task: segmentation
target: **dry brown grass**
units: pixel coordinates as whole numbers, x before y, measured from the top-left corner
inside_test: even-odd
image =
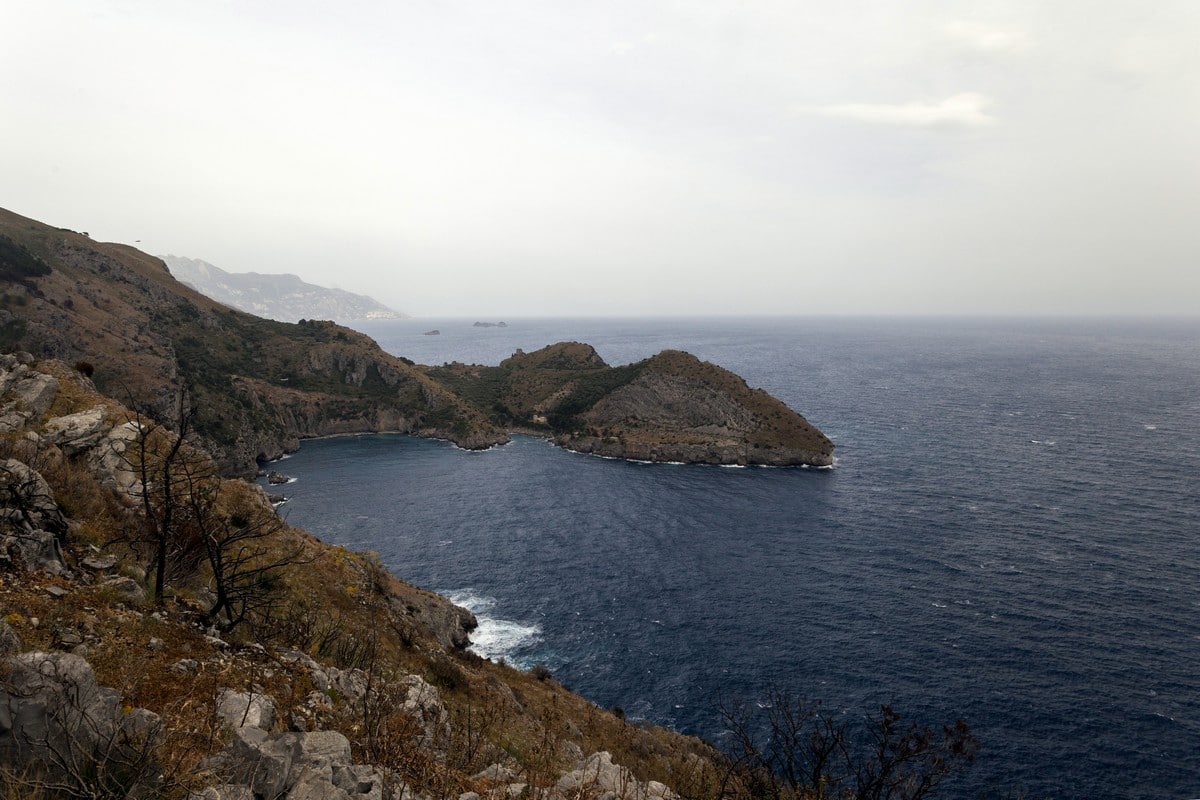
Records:
[[[393,769],[418,791],[440,799],[483,788],[469,777],[493,762],[509,764],[533,787],[547,788],[583,754],[606,749],[640,779],[694,788],[687,796],[705,797],[716,767],[707,745],[665,730],[635,725],[572,694],[546,673],[530,674],[444,646],[427,623],[444,600],[389,575],[376,556],[333,547],[278,521],[259,487],[238,480],[219,480],[201,452],[185,447],[186,459],[219,494],[210,511],[220,519],[266,515],[273,521],[259,557],[268,561],[286,555],[289,562],[268,582],[271,603],[256,611],[248,622],[223,635],[223,645],[206,636],[204,603],[213,575],[203,563],[174,580],[161,607],[132,607],[79,563],[98,547],[120,556],[120,572],[144,579],[148,553],[139,542],[140,504],[102,484],[83,457],[68,458],[19,436],[0,437],[0,454],[20,457],[44,474],[71,523],[65,560],[77,577],[69,579],[11,569],[0,574],[0,613],[29,649],[54,650],[79,637],[100,684],[116,688],[126,708],[143,707],[161,716],[165,738],[156,755],[166,773],[165,796],[182,796],[208,779],[196,770],[202,760],[223,748],[227,737],[214,717],[214,700],[221,688],[269,693],[276,701],[282,727],[297,713],[314,726],[342,731],[351,741],[357,758]],[[315,688],[306,670],[279,657],[277,648],[301,649],[322,664],[367,671],[376,694],[357,704],[330,691],[327,707],[313,709],[306,701]],[[401,698],[393,682],[412,673],[438,687],[452,724],[434,747],[422,741],[411,719],[397,710]],[[73,413],[99,402],[86,383],[64,372],[60,385],[71,387],[50,413]],[[27,775],[0,774],[0,795],[29,796]],[[147,450],[151,457],[170,446],[166,431],[154,431]],[[196,662],[193,672],[175,668],[183,658]],[[110,405],[114,421],[127,419],[129,413]],[[46,591],[51,585],[67,590],[60,600]]]

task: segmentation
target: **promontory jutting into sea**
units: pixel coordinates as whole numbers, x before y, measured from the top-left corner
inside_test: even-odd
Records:
[[[720,699],[756,699],[765,685],[786,685],[822,701],[826,712],[842,718],[884,701],[923,719],[966,718],[984,745],[978,761],[950,794],[1100,797],[1120,786],[1141,785],[1144,796],[1179,797],[1194,789],[1200,696],[1191,668],[1200,658],[1195,612],[1200,596],[1191,567],[1200,519],[1200,401],[1200,324],[1103,320],[689,320],[509,320],[506,330],[473,330],[469,320],[370,323],[361,327],[389,350],[423,363],[497,364],[515,352],[562,340],[588,341],[605,362],[619,367],[672,347],[724,366],[806,414],[837,446],[833,470],[726,469],[613,461],[577,455],[525,436],[502,448],[473,454],[431,441],[378,436],[308,442],[281,467],[297,481],[286,488],[288,519],[346,547],[374,549],[398,573],[471,604],[481,620],[482,653],[520,664],[544,663],[562,681],[605,707],[709,737],[721,737]],[[420,336],[434,324],[440,337]]]

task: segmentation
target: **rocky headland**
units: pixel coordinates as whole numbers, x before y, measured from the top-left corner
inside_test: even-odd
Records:
[[[459,364],[428,368],[385,352],[369,337],[329,321],[276,322],[229,308],[176,281],[162,261],[125,245],[96,243],[88,237],[0,210],[0,277],[6,278],[0,301],[0,351],[24,350],[38,357],[83,364],[99,389],[169,424],[186,406],[195,432],[228,475],[252,475],[260,463],[296,449],[303,438],[351,433],[396,432],[446,439],[471,450],[507,442],[509,429],[532,430],[570,449],[624,458],[705,463],[826,466],[832,463],[833,444],[799,414],[724,369],[673,350],[635,364],[611,368],[586,344],[560,343],[532,353],[517,353],[496,367]]]
[[[609,367],[590,345],[565,341],[531,353],[519,352],[496,367],[456,364],[427,369],[427,373],[473,404],[497,426],[542,434],[566,449],[612,457],[658,462],[679,462],[729,465],[832,466],[834,444],[798,413],[760,389],[753,389],[735,374],[681,351],[665,351],[649,359],[619,367]]]

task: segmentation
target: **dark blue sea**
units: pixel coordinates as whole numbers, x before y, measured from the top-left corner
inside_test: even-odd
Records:
[[[936,724],[964,718],[984,744],[974,767],[942,792],[945,797],[1200,798],[1200,320],[718,319],[681,320],[508,320],[507,328],[474,328],[468,319],[362,324],[388,351],[425,363],[496,363],[513,352],[567,339],[590,342],[611,365],[634,361],[668,347],[684,349],[737,372],[798,410],[836,441],[838,463],[830,470],[633,464],[574,454],[529,437],[481,454],[397,435],[310,441],[278,467],[298,480],[285,488],[287,518],[329,542],[378,551],[395,573],[473,608],[484,624],[475,637],[480,653],[523,665],[544,662],[562,682],[601,706],[714,739],[721,735],[718,702],[754,701],[770,685],[820,700],[829,712],[857,717],[886,701],[908,718]]]

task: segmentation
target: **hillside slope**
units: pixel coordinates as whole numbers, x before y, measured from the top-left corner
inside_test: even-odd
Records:
[[[0,209],[0,351],[26,350],[37,356],[90,363],[97,386],[106,393],[146,407],[161,419],[176,417],[183,394],[196,412],[196,428],[228,473],[252,473],[256,460],[273,458],[297,447],[300,438],[342,433],[396,431],[449,439],[466,448],[484,448],[508,439],[482,415],[407,362],[383,352],[369,337],[328,322],[280,323],[233,310],[174,280],[162,261],[125,245],[96,243],[83,234],[58,229]]]
[[[24,349],[38,356],[87,363],[99,388],[168,422],[179,415],[181,401],[195,411],[194,428],[228,473],[246,475],[260,462],[295,449],[303,437],[388,430],[448,439],[465,448],[479,449],[507,441],[507,430],[516,428],[539,433],[570,449],[623,458],[700,463],[827,466],[833,463],[833,444],[796,412],[727,371],[682,352],[669,351],[631,365],[609,368],[588,344],[560,343],[529,354],[519,352],[496,367],[457,364],[427,368],[385,353],[367,336],[329,322],[278,323],[229,308],[174,280],[162,261],[125,245],[95,243],[88,238],[0,210],[0,351]]]
[[[0,795],[12,798],[325,798],[456,798],[469,791],[488,798],[671,800],[668,784],[689,796],[711,798],[727,767],[709,745],[662,729],[631,725],[562,688],[544,669],[525,673],[464,651],[474,618],[445,599],[397,580],[369,555],[348,552],[283,523],[255,484],[220,478],[205,452],[99,393],[87,378],[64,363],[0,354]],[[152,568],[161,551],[166,566],[160,582]]]
[[[303,319],[326,319],[341,322],[371,319],[403,319],[404,315],[389,308],[370,297],[343,290],[310,284],[291,274],[230,273],[202,260],[169,255],[161,257],[173,276],[205,295],[229,306],[265,318],[287,322],[297,322]]]

